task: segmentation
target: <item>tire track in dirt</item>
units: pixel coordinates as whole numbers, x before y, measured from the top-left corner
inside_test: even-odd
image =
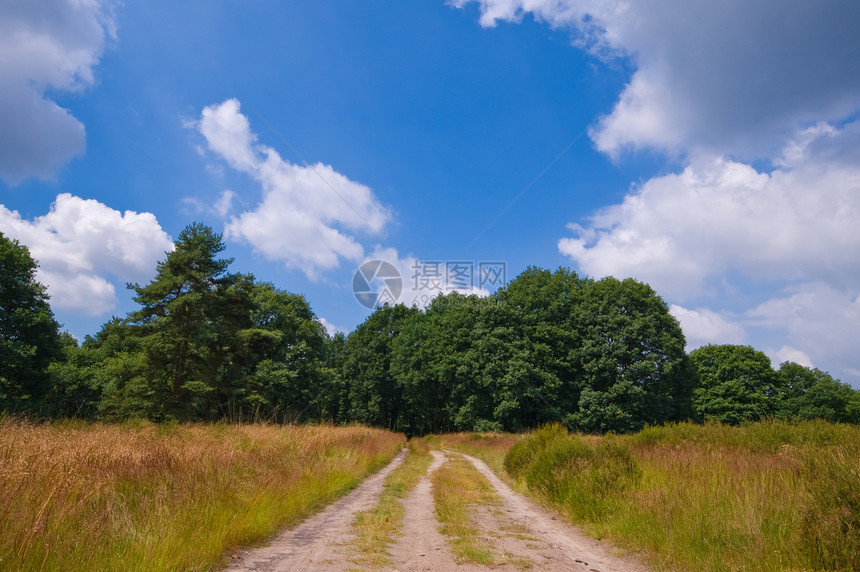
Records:
[[[465,454],[459,454],[471,463],[490,483],[502,499],[502,506],[497,510],[479,508],[473,515],[478,529],[488,531],[490,535],[489,540],[496,545],[497,551],[509,554],[508,558],[513,564],[492,568],[496,570],[502,569],[561,570],[600,572],[645,572],[650,569],[633,556],[616,556],[606,544],[585,535],[575,528],[562,521],[561,517],[537,505],[522,495],[514,491],[491,470],[483,461]]]
[[[512,490],[481,461],[473,457],[448,451],[443,452],[453,457],[466,459],[488,480],[500,498],[500,504],[472,505],[471,518],[482,540],[493,548],[497,560],[489,566],[458,562],[451,550],[448,539],[440,533],[440,525],[436,517],[430,476],[448,460],[440,451],[432,451],[434,460],[427,472],[412,492],[404,501],[403,535],[392,549],[393,566],[385,570],[400,572],[410,571],[459,572],[528,570],[532,571],[633,572],[645,572],[649,569],[635,558],[614,556],[606,545],[586,536],[554,515]]]
[[[351,528],[357,513],[373,507],[381,494],[385,478],[404,461],[406,453],[404,449],[384,468],[363,481],[358,487],[317,514],[308,518],[297,526],[277,536],[266,546],[241,553],[225,570],[231,572],[272,572],[313,571],[339,572],[351,568],[347,547],[351,538]]]
[[[384,570],[391,572],[421,571],[464,572],[508,570],[596,572],[645,572],[650,569],[633,556],[616,556],[609,545],[586,536],[550,511],[538,506],[512,489],[490,470],[484,462],[468,455],[451,452],[432,451],[433,462],[415,487],[402,502],[404,509],[402,532],[390,549],[392,565]],[[275,538],[267,546],[243,553],[226,570],[236,572],[322,571],[337,572],[361,569],[350,561],[350,545],[353,538],[352,525],[358,512],[372,508],[381,494],[386,477],[401,464],[405,456],[405,450],[383,469],[360,484],[355,490],[297,526]],[[482,539],[491,546],[498,558],[489,566],[457,562],[448,539],[441,533],[436,514],[430,475],[448,461],[446,454],[468,460],[488,481],[501,499],[499,503],[471,506],[471,518]]]
[[[403,501],[404,511],[402,535],[391,550],[393,566],[386,570],[403,571],[439,571],[456,570],[464,572],[486,570],[486,566],[458,565],[446,538],[439,530],[440,526],[436,516],[430,476],[447,461],[445,455],[438,451],[431,451],[433,461],[425,474],[409,495]]]

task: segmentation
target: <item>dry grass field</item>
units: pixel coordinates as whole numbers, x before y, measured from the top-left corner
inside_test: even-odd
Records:
[[[596,536],[643,556],[657,570],[860,570],[860,427],[814,422],[796,424],[769,422],[742,427],[684,424],[647,428],[638,434],[595,436],[571,434],[562,426],[549,426],[528,435],[478,434],[442,435],[413,440],[411,458],[388,478],[378,504],[356,519],[352,563],[373,568],[386,565],[403,516],[400,502],[427,468],[429,448],[452,449],[480,457],[509,482]],[[59,423],[37,424],[8,419],[0,423],[0,570],[203,570],[219,566],[237,547],[257,543],[327,504],[389,461],[404,444],[403,435],[360,427],[200,424],[184,425]],[[447,516],[445,499],[463,500],[465,490],[480,489],[460,463],[450,463],[432,476],[438,508]],[[450,527],[460,521],[442,518]]]
[[[816,422],[793,424],[772,421],[742,427],[684,424],[647,428],[638,434],[602,437],[571,435],[561,426],[542,428],[512,447],[505,460],[506,471],[524,490],[564,514],[594,536],[612,539],[615,543],[647,556],[657,570],[698,570],[705,571],[860,570],[860,427]]]
[[[350,489],[366,475],[387,463],[404,445],[404,436],[380,430],[357,427],[202,424],[161,426],[145,423],[119,425],[78,423],[35,424],[9,419],[0,422],[0,570],[204,570],[218,564],[232,548],[262,541],[279,528],[294,523]]]

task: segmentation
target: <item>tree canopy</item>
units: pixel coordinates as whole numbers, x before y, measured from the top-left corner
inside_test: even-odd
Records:
[[[665,304],[648,286],[632,280],[619,281],[612,278],[596,281],[581,278],[567,268],[551,272],[532,267],[495,294],[484,298],[453,293],[435,298],[424,312],[382,308],[349,336],[346,378],[352,381],[368,374],[354,365],[374,363],[375,396],[386,395],[389,402],[398,404],[399,417],[388,416],[392,426],[416,433],[456,430],[523,430],[548,422],[565,422],[572,428],[590,431],[623,431],[692,415],[690,369],[682,331]],[[377,326],[396,315],[401,322],[396,330]],[[366,338],[368,330],[378,337],[374,343]]]
[[[697,413],[707,420],[714,420],[731,424],[760,419],[773,413],[777,395],[777,378],[767,355],[749,346],[733,345],[708,345],[693,351],[690,356],[697,368],[701,384],[695,391],[695,406]]]
[[[38,409],[42,399],[50,389],[47,372],[50,363],[61,356],[62,346],[59,335],[59,326],[54,317],[48,302],[49,297],[44,286],[35,279],[37,265],[26,247],[0,233],[0,409],[20,410],[24,411]]]
[[[110,322],[96,338],[86,341],[83,349],[101,351],[104,369],[110,373],[104,381],[100,415],[110,419],[142,417],[157,420],[272,418],[300,419],[307,415],[314,417],[322,412],[320,396],[330,376],[324,365],[326,333],[302,297],[276,289],[271,284],[257,283],[252,275],[227,272],[233,260],[217,258],[225,248],[220,235],[205,225],[194,223],[182,230],[172,251],[158,264],[155,278],[145,286],[130,284],[140,309],[129,314],[125,320]]]
[[[207,226],[195,222],[184,228],[147,285],[129,284],[139,308],[122,318],[114,317],[80,345],[69,334],[59,334],[44,287],[35,281],[36,264],[25,247],[0,235],[0,409],[63,417],[74,416],[112,420],[143,418],[160,421],[277,419],[283,421],[358,422],[413,434],[454,431],[523,431],[548,423],[564,423],[569,429],[590,432],[627,432],[670,421],[694,419],[736,424],[772,416],[792,420],[817,418],[838,422],[860,422],[860,392],[817,369],[786,362],[775,372],[765,354],[748,346],[709,345],[685,354],[685,336],[663,299],[646,284],[630,279],[590,279],[564,267],[553,271],[531,267],[492,295],[481,297],[453,292],[434,298],[426,308],[385,305],[375,310],[351,334],[330,337],[303,297],[257,281],[252,275],[231,272],[222,237]]]

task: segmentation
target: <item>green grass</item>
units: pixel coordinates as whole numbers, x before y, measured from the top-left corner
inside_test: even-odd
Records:
[[[402,464],[387,477],[377,505],[371,509],[358,514],[353,525],[355,537],[352,548],[356,555],[350,560],[364,570],[384,568],[391,563],[390,546],[400,533],[404,511],[401,501],[417,484],[426,472],[432,460],[426,440],[414,438],[408,442],[409,452]]]
[[[437,517],[442,525],[441,532],[449,537],[453,552],[460,560],[486,565],[494,563],[496,559],[491,546],[479,536],[479,531],[474,527],[470,514],[475,505],[487,505],[498,504],[499,498],[490,484],[469,462],[461,458],[449,461],[433,473],[431,477]]]
[[[646,554],[659,570],[754,571],[801,570],[860,570],[860,428],[816,422],[796,424],[768,422],[742,427],[683,424],[651,428],[634,435],[600,437],[571,435],[561,426],[549,426],[537,431],[510,449],[505,461],[506,470],[527,491],[585,528],[592,535],[609,538],[623,547]]]
[[[121,425],[76,423],[32,424],[10,420],[0,423],[0,570],[207,570],[219,564],[227,550],[262,541],[281,528],[297,522],[355,486],[362,478],[386,464],[404,444],[404,436],[363,427],[293,426],[204,424],[163,426],[141,423]]]

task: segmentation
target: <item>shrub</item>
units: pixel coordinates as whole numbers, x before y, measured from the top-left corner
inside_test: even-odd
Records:
[[[505,467],[511,475],[524,481],[528,488],[539,493],[552,503],[557,503],[567,507],[576,514],[587,519],[594,518],[610,507],[616,496],[636,483],[642,474],[639,466],[626,445],[611,437],[596,441],[577,435],[568,435],[561,425],[551,425],[539,430],[513,447],[506,458]]]

